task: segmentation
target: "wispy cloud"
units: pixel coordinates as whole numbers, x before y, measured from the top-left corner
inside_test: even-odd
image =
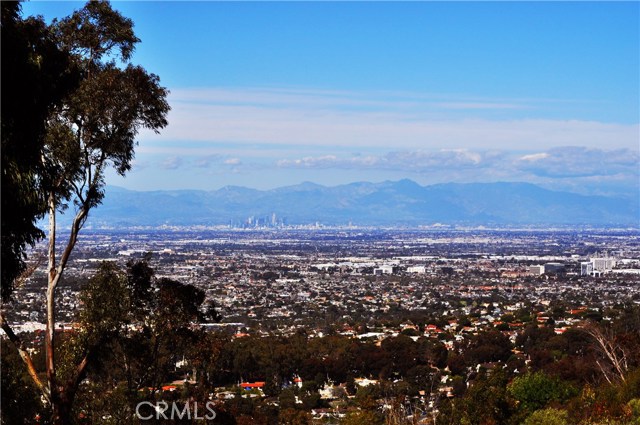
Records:
[[[456,96],[440,94],[426,94],[386,91],[366,92],[327,90],[272,88],[203,88],[199,89],[185,89],[171,90],[172,102],[190,104],[229,105],[247,105],[283,108],[314,108],[333,109],[337,108],[398,110],[409,109],[431,110],[446,109],[472,110],[479,109],[526,109],[530,107],[532,99],[523,99],[506,101],[501,99],[463,98]],[[541,100],[546,103],[552,100]]]
[[[440,103],[436,103],[434,106],[445,109],[468,110],[498,110],[505,109],[509,110],[518,109],[528,109],[529,106],[522,104],[510,103],[488,102],[444,102]]]
[[[592,149],[581,147],[559,147],[540,154],[521,157],[516,163],[518,168],[538,176],[561,178],[570,177],[585,177],[619,175],[635,175],[640,177],[640,154],[639,150],[623,149],[612,150]]]
[[[206,143],[229,143],[253,145],[320,146],[332,145],[357,148],[385,148],[390,146],[407,150],[455,148],[474,149],[521,149],[535,146],[542,150],[563,146],[630,148],[637,146],[640,127],[636,124],[607,123],[582,120],[563,120],[547,118],[540,112],[547,101],[490,99],[469,99],[441,96],[413,96],[405,94],[361,93],[305,90],[212,89],[194,90],[173,90],[170,100],[173,108],[169,117],[169,125],[160,136],[145,133],[142,138],[155,145],[178,140]]]
[[[132,169],[135,170],[142,170],[146,168],[150,165],[148,161],[142,161],[138,159],[134,159],[132,162]]]
[[[181,157],[177,156],[170,156],[160,163],[160,167],[166,170],[174,170],[180,168],[180,167],[183,163],[183,159]]]

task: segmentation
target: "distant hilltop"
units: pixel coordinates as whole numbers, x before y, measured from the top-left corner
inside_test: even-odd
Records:
[[[88,224],[99,227],[230,225],[238,227],[265,226],[308,225],[316,223],[329,226],[352,224],[356,226],[427,226],[436,224],[449,225],[522,226],[532,225],[595,226],[609,226],[640,227],[640,194],[631,194],[629,198],[590,196],[548,190],[529,183],[478,183],[462,184],[454,183],[423,186],[407,179],[377,183],[361,182],[329,187],[307,182],[301,184],[269,190],[260,190],[231,186],[211,191],[184,190],[136,191],[108,186],[103,204],[91,212]]]

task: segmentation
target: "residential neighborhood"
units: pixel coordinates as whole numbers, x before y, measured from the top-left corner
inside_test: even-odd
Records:
[[[561,360],[556,353],[534,351],[527,341],[542,332],[546,341],[574,340],[594,323],[611,324],[640,304],[640,241],[635,233],[622,230],[593,232],[551,231],[462,230],[441,231],[348,229],[339,228],[318,230],[211,230],[207,232],[176,229],[159,232],[92,232],[82,240],[61,291],[60,330],[74,332],[76,314],[83,308],[78,296],[82,285],[105,261],[124,267],[142,259],[154,269],[156,279],[170,279],[197,287],[219,315],[217,320],[192,322],[190,326],[218,339],[219,348],[207,371],[175,352],[171,379],[153,392],[182,394],[205,380],[212,385],[207,397],[220,403],[221,412],[232,408],[241,399],[252,400],[252,404],[300,410],[312,421],[341,422],[363,410],[363,391],[381,413],[399,409],[418,423],[435,423],[440,412],[452,407],[450,401],[462,397],[480,375],[499,370],[516,377]],[[36,335],[33,350],[37,350],[38,333],[43,331],[42,310],[44,271],[39,270],[19,289],[8,313],[16,330]],[[390,400],[402,394],[402,405],[394,405]],[[280,364],[275,364],[278,350],[283,350]],[[395,356],[405,359],[398,364]]]

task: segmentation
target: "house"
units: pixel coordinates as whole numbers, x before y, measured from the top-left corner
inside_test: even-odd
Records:
[[[248,383],[250,382],[240,383],[239,386],[244,389],[248,391],[254,389],[261,389],[265,386],[265,382],[258,382]]]

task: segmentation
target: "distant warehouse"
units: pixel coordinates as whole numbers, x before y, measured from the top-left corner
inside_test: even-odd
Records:
[[[565,272],[565,265],[562,263],[551,262],[549,263],[544,264],[544,273],[547,274],[560,274]]]
[[[544,265],[533,265],[529,267],[529,273],[533,275],[540,275],[544,274]]]
[[[561,263],[550,262],[543,265],[533,265],[529,267],[529,273],[532,275],[555,274],[560,274],[565,272],[565,264]]]

